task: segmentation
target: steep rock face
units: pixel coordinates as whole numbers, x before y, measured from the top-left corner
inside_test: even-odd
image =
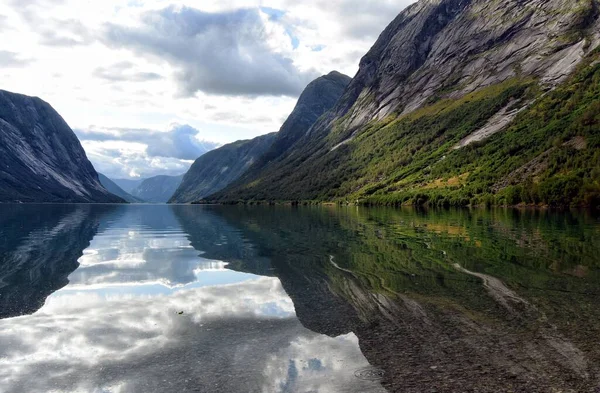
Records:
[[[592,162],[594,145],[589,143],[571,167],[566,168],[560,155],[569,155],[569,140],[576,137],[593,140],[594,115],[593,100],[600,33],[599,0],[516,0],[502,1],[464,0],[423,0],[405,9],[383,32],[373,47],[361,60],[359,71],[333,109],[322,116],[282,157],[263,169],[249,181],[214,195],[212,199],[223,202],[239,200],[363,200],[377,194],[377,203],[405,203],[404,196],[391,201],[389,194],[403,194],[417,204],[462,187],[471,187],[451,203],[468,204],[470,199],[495,193],[493,186],[505,176],[550,149],[554,139],[564,147],[557,150],[558,165],[546,165],[554,170],[542,176],[550,181],[575,169],[585,178],[594,178],[594,170],[580,164]],[[554,203],[550,183],[541,202]],[[593,179],[572,182],[575,188],[595,184]],[[559,110],[568,99],[570,111]],[[419,199],[419,192],[426,192],[429,196]],[[525,119],[536,117],[535,125]],[[585,95],[572,93],[586,89]],[[486,160],[493,155],[503,159]],[[475,154],[469,150],[475,144]]]
[[[381,119],[393,112],[408,113],[436,98],[457,98],[482,87],[497,84],[514,77],[532,76],[540,79],[543,84],[552,86],[564,80],[587,53],[597,45],[599,39],[598,0],[517,0],[501,1],[461,0],[427,0],[418,2],[399,15],[383,32],[373,47],[361,60],[359,71],[334,111],[337,118],[348,114],[347,127],[360,125],[374,118]]]
[[[296,142],[303,137],[313,124],[326,112],[334,106],[343,93],[351,78],[333,70],[328,74],[318,78],[310,83],[302,93],[293,111],[277,133],[272,134],[249,141],[243,141],[230,144],[199,158],[187,174],[180,188],[172,199],[172,203],[186,203],[199,200],[225,189],[223,193],[229,195],[237,195],[236,186],[251,183],[275,162],[281,159]]]
[[[176,176],[162,176],[156,176],[145,180],[130,193],[135,197],[139,198],[147,202],[154,203],[166,203],[173,195],[181,183],[184,175]]]
[[[103,202],[116,203],[124,200],[107,192],[98,180],[98,176],[76,136],[59,114],[48,104],[40,99],[0,90],[0,202]]]
[[[335,105],[352,79],[349,77],[336,71],[333,71],[328,74],[318,78],[310,83],[301,94],[294,109],[277,134],[274,142],[266,154],[253,166],[252,170],[255,171],[259,170],[270,161],[277,158],[293,145],[298,140],[305,135],[308,130],[321,116]]]
[[[271,133],[251,140],[239,141],[226,145],[205,154],[196,160],[184,177],[181,184],[169,202],[174,203],[190,203],[201,199],[222,189],[237,179],[245,172],[272,146],[277,134]]]
[[[125,191],[114,182],[110,179],[104,175],[98,172],[99,180],[103,187],[112,194],[117,196],[121,198],[130,203],[141,203],[144,201],[139,198],[133,196]]]

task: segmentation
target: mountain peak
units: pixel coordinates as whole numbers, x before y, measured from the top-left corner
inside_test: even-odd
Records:
[[[64,120],[48,103],[37,97],[32,97],[0,90],[0,172],[0,202],[123,202],[123,200],[107,192],[99,182],[98,176],[76,136]]]

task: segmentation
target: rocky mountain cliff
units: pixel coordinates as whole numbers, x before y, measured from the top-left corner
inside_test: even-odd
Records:
[[[59,114],[47,103],[38,98],[31,97],[0,90],[0,202],[116,202],[124,202],[121,198],[115,196],[106,191],[99,181],[98,176],[76,136]]]
[[[253,165],[272,145],[276,136],[275,132],[249,140],[238,141],[208,152],[196,160],[184,177],[181,184],[169,202],[174,203],[188,203],[199,200],[220,190],[237,179]]]
[[[278,158],[284,153],[297,141],[304,136],[311,126],[326,112],[333,108],[344,92],[346,88],[352,79],[348,76],[335,71],[333,71],[328,74],[320,77],[310,83],[301,94],[295,107],[280,129],[271,147],[258,161],[252,168],[248,176],[244,176],[247,180],[273,160]]]
[[[135,197],[125,191],[114,182],[110,179],[104,175],[98,172],[99,180],[103,187],[112,194],[117,196],[121,198],[130,203],[143,203],[143,200]]]
[[[403,11],[383,32],[372,48],[361,60],[359,71],[333,109],[320,118],[302,138],[291,147],[285,157],[259,173],[252,182],[215,194],[211,199],[223,202],[239,200],[358,200],[367,203],[419,203],[453,204],[486,203],[509,204],[513,202],[587,204],[600,197],[599,166],[593,161],[598,148],[596,111],[598,90],[600,25],[598,0],[510,0],[501,2],[478,0],[422,0]],[[556,188],[569,188],[565,195],[557,195]]]
[[[222,147],[204,155],[197,160],[186,175],[181,186],[170,201],[174,203],[187,203],[200,200],[222,189],[231,184],[234,189],[236,184],[244,185],[251,182],[256,178],[267,168],[283,156],[294,143],[304,136],[311,126],[326,112],[334,106],[343,93],[351,78],[333,70],[328,74],[320,77],[310,83],[301,94],[293,111],[277,133],[270,134],[256,138],[250,141],[239,141]]]
[[[173,195],[181,183],[184,175],[176,176],[168,176],[160,175],[162,176],[157,176],[146,179],[139,185],[131,191],[131,195],[144,201],[152,203],[166,203]]]

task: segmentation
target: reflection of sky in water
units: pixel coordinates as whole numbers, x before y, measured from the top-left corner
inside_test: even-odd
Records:
[[[225,262],[203,259],[191,246],[185,234],[175,225],[135,226],[137,215],[126,217],[103,226],[80,258],[80,267],[69,276],[70,284],[48,297],[44,306],[33,315],[0,320],[0,392],[80,391],[85,392],[156,392],[179,391],[244,392],[359,392],[383,391],[378,383],[356,380],[354,370],[369,366],[358,346],[358,340],[353,334],[332,338],[315,333],[303,327],[295,316],[294,305],[277,278],[259,276],[228,270]],[[163,219],[172,223],[170,210],[166,207],[155,208]],[[126,208],[138,215],[145,210]]]
[[[200,287],[208,285],[227,284],[244,281],[256,276],[235,272],[225,269],[226,263],[201,258],[198,252],[190,246],[189,241],[181,230],[171,228],[167,230],[158,230],[141,226],[136,228],[126,227],[113,227],[100,232],[92,241],[79,260],[80,267],[69,276],[70,286],[53,296],[58,296],[64,292],[90,290],[106,294],[124,293],[139,294],[163,294],[186,288]]]

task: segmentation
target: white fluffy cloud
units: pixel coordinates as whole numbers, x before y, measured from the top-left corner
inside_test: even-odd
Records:
[[[388,23],[413,0],[377,1],[341,0],[337,1],[311,0],[300,2],[285,0],[186,1],[182,0],[110,0],[87,2],[76,0],[10,0],[0,4],[0,27],[3,38],[0,44],[0,76],[3,89],[41,97],[53,105],[72,127],[77,129],[166,130],[172,123],[187,124],[202,131],[203,139],[223,143],[276,131],[293,108],[297,96],[310,79],[335,69],[351,76],[356,72],[359,61]],[[118,151],[129,152],[134,148],[129,140],[116,149],[113,141],[95,141],[84,145],[95,166],[106,166],[108,161],[96,161],[101,146],[112,154]],[[172,157],[154,159],[153,165],[144,169],[147,160],[141,160],[133,171],[122,168],[119,173],[163,173],[175,165]],[[130,161],[129,157],[122,156],[114,163]]]

